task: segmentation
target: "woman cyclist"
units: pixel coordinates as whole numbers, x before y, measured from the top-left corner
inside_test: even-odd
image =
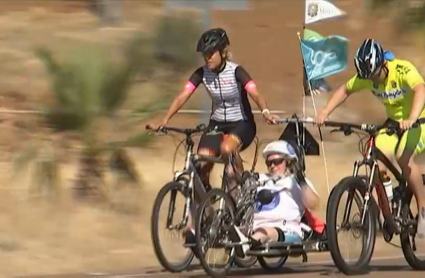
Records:
[[[205,65],[199,68],[192,74],[181,93],[175,98],[161,123],[157,125],[151,125],[152,128],[158,128],[166,125],[171,118],[186,102],[193,94],[197,87],[202,83],[205,87],[212,101],[212,112],[208,129],[216,128],[220,133],[216,134],[206,133],[201,137],[198,148],[198,153],[204,155],[226,157],[244,150],[251,144],[256,134],[256,126],[250,104],[247,96],[249,95],[259,107],[265,120],[270,124],[274,123],[277,116],[271,115],[267,107],[265,99],[257,90],[256,85],[250,76],[243,67],[229,60],[230,56],[228,49],[230,42],[225,30],[221,28],[215,28],[207,31],[201,35],[197,45],[197,52],[201,52],[205,61]],[[209,181],[209,175],[213,167],[212,163],[206,163],[201,166],[200,173],[201,178],[207,190],[210,188]],[[237,171],[243,172],[243,167],[241,157],[235,155]]]
[[[418,128],[410,129],[417,119],[425,117],[425,91],[424,80],[413,64],[408,61],[386,57],[383,48],[376,40],[366,39],[359,48],[354,58],[357,74],[335,92],[325,107],[315,119],[316,124],[322,124],[335,108],[344,102],[350,94],[366,89],[371,91],[385,105],[388,118],[387,122],[397,122],[404,133],[390,136],[384,133],[377,136],[376,141],[377,147],[389,158],[395,157],[411,187],[417,201],[418,211],[418,219],[417,236],[421,239],[425,239],[425,191],[421,172],[414,160],[415,156],[425,151],[425,124]]]

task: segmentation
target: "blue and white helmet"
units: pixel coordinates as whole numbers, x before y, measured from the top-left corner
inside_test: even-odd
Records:
[[[268,156],[272,154],[280,154],[288,158],[289,159],[297,161],[298,157],[296,151],[292,145],[288,142],[283,140],[278,140],[270,143],[265,147],[262,154],[264,159],[267,159]]]
[[[358,76],[364,79],[369,79],[373,75],[379,71],[382,67],[385,61],[384,51],[382,47],[376,40],[372,39],[366,39],[358,49],[354,58],[354,61]]]

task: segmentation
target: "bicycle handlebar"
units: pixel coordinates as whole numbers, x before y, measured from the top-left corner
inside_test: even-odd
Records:
[[[167,133],[170,131],[178,133],[184,134],[187,136],[189,136],[193,134],[202,132],[206,130],[207,128],[205,124],[201,124],[193,128],[185,128],[169,127],[165,126],[158,129],[153,129],[150,125],[146,125],[146,130],[151,130],[155,132],[158,132],[166,134]]]
[[[325,121],[323,126],[336,127],[340,128],[335,131],[343,131],[345,135],[349,135],[353,132],[352,129],[357,129],[361,131],[365,131],[371,135],[374,135],[378,131],[383,128],[387,129],[386,133],[395,133],[400,130],[399,124],[395,125],[393,124],[373,125],[364,123],[360,124],[356,124],[340,122],[332,121]],[[277,119],[276,123],[309,123],[314,124],[314,117],[309,117],[299,118],[296,117],[292,118]],[[420,118],[413,124],[412,128],[416,128],[425,123],[425,118]]]

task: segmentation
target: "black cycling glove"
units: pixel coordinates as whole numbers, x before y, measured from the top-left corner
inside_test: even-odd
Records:
[[[297,172],[296,170],[295,177],[297,181],[300,186],[301,187],[305,185],[307,185],[306,179],[304,171],[300,170],[298,170]]]

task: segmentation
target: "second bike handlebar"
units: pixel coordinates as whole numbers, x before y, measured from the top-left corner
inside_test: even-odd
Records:
[[[352,129],[357,129],[368,133],[371,135],[375,135],[380,129],[386,128],[386,133],[391,134],[397,133],[400,129],[399,124],[391,124],[375,125],[363,123],[361,124],[356,124],[340,122],[332,121],[326,121],[322,124],[325,126],[334,127],[340,128],[333,131],[342,131],[345,135],[349,135],[353,132]],[[307,123],[314,124],[314,117],[306,117],[300,118],[294,117],[292,118],[284,118],[275,120],[278,123]],[[420,118],[413,124],[412,128],[416,128],[425,123],[425,118]]]

